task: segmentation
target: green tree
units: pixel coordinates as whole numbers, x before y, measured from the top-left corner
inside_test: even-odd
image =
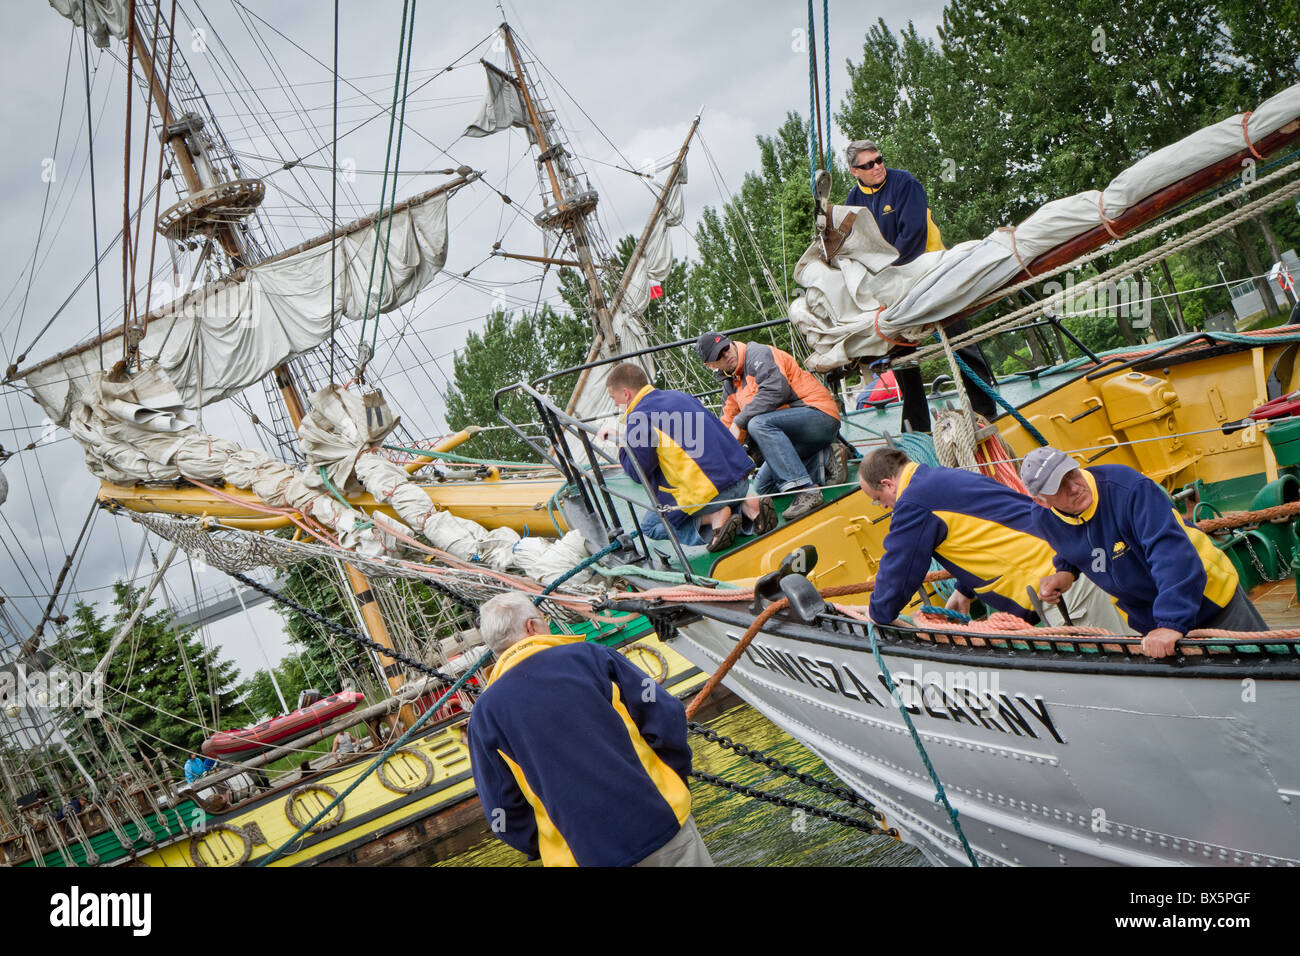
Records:
[[[1015,224],[1046,201],[1101,186],[1138,159],[1214,121],[1251,106],[1295,77],[1294,46],[1277,40],[1295,36],[1300,18],[1291,7],[1268,12],[1244,0],[1084,0],[1065,6],[1046,0],[970,0],[947,5],[937,43],[920,37],[911,25],[897,34],[881,20],[867,30],[860,62],[848,64],[850,84],[837,119],[847,136],[877,139],[891,166],[910,169],[927,188],[934,218],[949,243],[982,237],[998,226]],[[1215,262],[1223,259],[1227,275],[1259,274],[1269,257],[1263,229],[1270,227],[1283,248],[1290,240],[1293,218],[1274,211],[1264,222],[1236,228],[1213,256],[1179,254],[1196,287],[1219,281]],[[974,320],[976,324],[1014,306],[1002,301]],[[1110,321],[1130,342],[1138,339],[1123,321]],[[1084,323],[1100,336],[1106,323]],[[1215,295],[1225,308],[1228,297],[1221,288]],[[1105,348],[1106,334],[1090,345]]]
[[[302,653],[286,655],[274,669],[275,682],[272,681],[271,671],[259,669],[245,685],[244,702],[259,719],[281,714],[281,701],[275,690],[277,682],[288,707],[292,709],[300,692],[314,685]]]
[[[807,144],[808,122],[792,111],[773,136],[758,136],[759,169],[745,175],[738,192],[719,210],[708,206],[702,211],[696,236],[699,261],[691,268],[689,278],[690,316],[683,337],[714,328],[732,328],[783,317],[789,300],[802,293],[794,278],[795,267],[815,235],[814,212],[810,189],[811,165]],[[851,185],[845,165],[833,159],[831,203],[842,202]],[[789,327],[757,337],[789,350],[794,348]]]
[[[178,627],[170,610],[152,610],[152,598],[126,640],[117,650],[106,669],[105,717],[118,722],[124,739],[138,756],[144,746],[173,757],[196,749],[211,731],[246,725],[254,716],[239,699],[238,672],[233,662],[222,658],[217,648],[205,648],[194,627]],[[78,667],[88,673],[105,654],[118,627],[129,617],[144,592],[120,581],[115,584],[111,613],[102,616],[88,603],[78,602],[68,626],[66,640]],[[85,723],[102,751],[108,748],[103,732],[94,720]]]
[[[547,373],[584,362],[591,340],[583,320],[570,313],[558,313],[547,305],[532,319],[499,310],[492,312],[481,332],[470,332],[463,349],[455,356],[452,386],[447,395],[447,423],[454,430],[471,425],[500,425],[493,399],[498,389],[521,380],[527,382]],[[463,447],[464,453],[483,458],[534,461],[539,458],[526,442],[504,428],[480,432]],[[500,410],[518,425],[536,420],[537,414],[532,400],[518,391],[504,396]],[[562,406],[573,384],[558,381],[553,390]]]
[[[373,678],[373,669],[365,649],[353,642],[333,634],[295,608],[278,603],[275,608],[283,617],[291,642],[302,649],[296,660],[301,667],[308,685],[328,694],[340,689],[345,678],[354,677],[363,681]],[[295,564],[281,573],[281,591],[286,597],[345,627],[354,628],[347,600],[329,567],[319,558]]]

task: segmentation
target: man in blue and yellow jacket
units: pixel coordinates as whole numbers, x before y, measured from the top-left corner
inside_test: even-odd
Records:
[[[1143,652],[1156,658],[1172,655],[1179,640],[1193,629],[1210,628],[1237,631],[1263,631],[1269,628],[1241,588],[1233,563],[1208,536],[1184,519],[1158,484],[1125,465],[1105,465],[1082,469],[1068,454],[1053,447],[1031,450],[1021,466],[1022,481],[1041,507],[1036,514],[1036,526],[1055,551],[1054,572],[1040,583],[1040,594],[1044,601],[1055,601],[1083,575],[1113,596],[1135,630],[1144,635]]]
[[[900,449],[882,448],[867,454],[859,469],[859,483],[864,493],[879,505],[893,509],[869,609],[870,618],[878,623],[891,623],[912,600],[934,560],[953,575],[957,587],[947,607],[966,613],[976,596],[991,610],[1005,611],[1032,622],[1037,619],[1029,593],[1052,568],[1052,548],[1033,529],[1037,507],[1028,497],[982,474],[914,463]],[[1120,633],[1126,628],[1105,593],[1087,585],[1069,601],[1073,620]]]
[[[624,470],[634,481],[641,481],[636,462],[680,540],[685,545],[705,544],[710,552],[729,548],[738,533],[764,534],[778,524],[773,502],[750,494],[748,476],[755,464],[718,418],[692,396],[682,392],[653,388],[641,366],[623,362],[612,370],[605,384],[613,402],[624,411],[621,422],[619,459]],[[668,537],[659,513],[651,511],[640,524],[647,537],[662,539]],[[600,437],[610,437],[610,429],[601,429]]]
[[[473,707],[468,729],[473,775],[488,823],[498,838],[546,866],[712,866],[712,862],[690,814],[691,796],[688,785],[691,761],[684,705],[616,651],[578,638],[554,635],[528,595],[509,591],[487,601],[481,609],[481,634],[498,658],[486,688]]]
[[[844,205],[865,208],[873,216],[881,236],[900,253],[892,265],[910,263],[924,253],[945,249],[941,235],[931,216],[926,191],[916,177],[902,169],[887,169],[877,145],[869,140],[854,140],[846,147],[845,156],[856,182],[847,195]],[[919,366],[909,366],[895,370],[903,398],[903,419],[913,431],[930,432],[931,422]],[[994,383],[992,372],[978,344],[957,348],[957,353],[975,373],[988,383]],[[962,372],[973,409],[991,422],[998,414],[994,401]],[[955,336],[970,330],[964,319],[946,326],[947,334]],[[916,349],[904,349],[893,352],[891,357],[900,358]]]

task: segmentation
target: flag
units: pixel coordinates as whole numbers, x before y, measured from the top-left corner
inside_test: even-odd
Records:
[[[651,300],[663,297],[664,294],[662,285],[655,284],[651,287],[650,294]]]

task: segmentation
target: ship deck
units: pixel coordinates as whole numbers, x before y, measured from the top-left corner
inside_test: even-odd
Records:
[[[1250,597],[1271,629],[1283,629],[1300,628],[1300,602],[1297,598],[1298,583],[1295,578],[1289,577],[1280,581],[1261,584],[1250,591]]]

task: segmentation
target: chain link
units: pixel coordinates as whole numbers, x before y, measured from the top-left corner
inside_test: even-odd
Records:
[[[696,722],[689,722],[688,730],[732,752],[819,791],[838,798],[884,822],[884,815],[871,803],[850,789],[827,782],[811,776],[790,765],[783,764],[761,751],[749,748],[715,732]]]
[[[293,609],[319,624],[340,635],[422,673],[448,684],[454,683],[458,678],[439,671],[420,661],[403,654],[394,648],[387,647],[353,630],[342,625],[238,572],[232,572],[231,576],[242,583],[266,595],[275,601]]]
[[[888,836],[898,839],[899,835],[895,828],[883,829],[870,820],[863,820],[782,797],[700,771],[692,771],[690,776],[698,780],[729,791],[788,809],[796,810],[874,835]]]

